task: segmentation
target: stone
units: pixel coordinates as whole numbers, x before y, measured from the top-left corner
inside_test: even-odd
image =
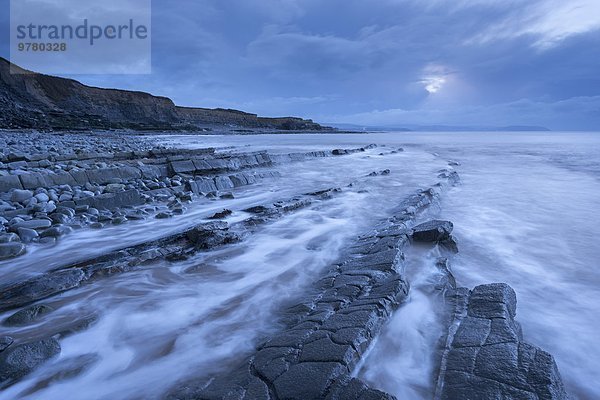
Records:
[[[235,186],[231,180],[228,176],[221,176],[214,178],[215,185],[218,191],[219,190],[225,190],[234,188]]]
[[[52,185],[45,178],[45,174],[35,172],[19,175],[19,178],[24,189],[36,189],[42,187],[46,187]]]
[[[8,336],[0,336],[0,352],[1,352],[7,349],[14,341],[14,340],[12,337]]]
[[[209,249],[227,244],[236,242],[240,240],[240,238],[237,234],[228,231],[228,225],[224,222],[216,222],[199,226],[191,230],[186,233],[188,239],[199,249]]]
[[[120,183],[111,183],[107,185],[106,186],[104,191],[108,193],[114,193],[122,191],[126,190],[125,189],[125,185]]]
[[[85,273],[80,269],[74,268],[72,269],[62,270],[46,273],[16,284],[5,286],[0,288],[0,311],[17,307],[39,300],[78,286],[85,278]]]
[[[145,203],[145,201],[138,190],[134,189],[113,193],[107,193],[92,197],[78,200],[76,201],[77,205],[86,205],[98,209],[113,210],[120,207],[141,205]]]
[[[0,353],[0,388],[4,387],[28,374],[40,365],[60,353],[61,349],[57,339],[51,338],[14,346],[12,346]]]
[[[433,220],[418,225],[413,228],[412,239],[417,242],[441,242],[449,239],[453,228],[452,222],[448,221]]]
[[[296,400],[321,399],[325,397],[327,390],[336,378],[347,372],[346,368],[339,363],[329,362],[305,362],[291,366],[289,370],[285,372],[272,383],[278,398],[292,400]]]
[[[17,175],[8,175],[4,176],[0,176],[0,193],[4,192],[8,192],[12,189],[23,189],[23,187],[19,178]]]
[[[451,343],[445,350],[446,363],[440,370],[435,398],[446,400],[459,399],[537,399],[564,400],[568,398],[555,362],[551,355],[536,347],[523,342],[520,326],[514,319],[516,312],[516,295],[509,285],[501,283],[476,286],[470,293],[464,288],[449,290],[446,294],[452,317],[448,321],[448,326],[459,325]]]
[[[50,181],[52,185],[56,186],[63,185],[77,185],[78,182],[74,179],[73,175],[67,172],[55,172],[57,173],[47,174],[46,179]]]
[[[224,209],[223,211],[213,214],[209,219],[222,219],[232,214],[234,212],[228,209]]]
[[[31,219],[33,220],[19,222],[10,227],[16,229],[20,228],[37,229],[47,228],[51,226],[51,221],[46,219]]]
[[[468,315],[473,317],[496,318],[514,318],[516,314],[516,295],[513,289],[508,285],[504,283],[493,283],[495,284],[480,285],[474,288],[469,299]]]
[[[16,202],[20,202],[18,203],[24,202],[32,198],[33,196],[33,192],[29,190],[15,189],[11,194],[11,201]]]
[[[43,193],[39,193],[34,196],[38,201],[39,202],[48,202],[50,199],[48,195],[49,194]]]
[[[52,227],[45,230],[41,232],[40,237],[53,237],[55,238],[69,233],[73,231],[73,228],[70,227],[65,225],[56,225]]]
[[[197,169],[192,161],[193,160],[185,160],[183,161],[173,161],[170,163],[170,167],[172,171],[174,174],[185,173],[192,173]]]
[[[353,368],[358,360],[358,355],[351,345],[342,345],[334,343],[330,338],[324,338],[308,343],[303,348],[300,357],[300,362],[308,362],[312,361],[325,362],[337,362]]]
[[[20,326],[29,324],[34,322],[42,316],[55,310],[47,305],[41,304],[37,304],[25,308],[17,312],[5,319],[4,324],[8,326]]]
[[[18,242],[10,242],[6,243],[0,243],[0,260],[3,260],[16,257],[21,255],[25,253],[26,249],[25,244]]]
[[[4,243],[17,242],[19,241],[19,238],[17,234],[10,232],[12,233],[0,233],[0,244]]]
[[[39,237],[39,234],[33,229],[19,227],[17,230],[20,240],[24,243],[29,243],[33,241]]]

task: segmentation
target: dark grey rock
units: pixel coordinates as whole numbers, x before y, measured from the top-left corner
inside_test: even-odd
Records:
[[[6,176],[0,176],[0,192],[8,192],[12,189],[23,189],[23,187],[19,178],[17,175],[8,175]]]
[[[1,352],[7,349],[14,341],[14,340],[12,337],[8,336],[0,336],[0,352]]]
[[[0,353],[0,388],[5,387],[10,384],[28,374],[40,365],[60,353],[61,349],[57,339],[48,339],[12,346]]]
[[[508,285],[504,283],[496,283],[492,284],[482,285],[473,288],[469,301],[468,316],[487,318],[514,318],[516,314],[516,295],[513,289]]]
[[[45,237],[51,237],[56,238],[67,234],[73,231],[73,230],[74,229],[69,226],[63,225],[56,225],[41,232],[40,237],[44,238]]]
[[[20,203],[30,199],[33,197],[33,192],[30,190],[15,189],[11,194],[11,201]]]
[[[448,221],[433,220],[418,225],[413,228],[412,239],[418,242],[441,242],[449,239],[453,228],[452,222]]]
[[[51,226],[51,221],[50,221],[46,219],[33,219],[31,220],[19,222],[11,226],[15,229],[15,230],[19,228],[38,229],[47,228]]]
[[[39,237],[39,234],[33,229],[19,227],[17,230],[20,240],[24,243],[29,243],[33,241]]]
[[[347,372],[347,368],[336,362],[305,362],[292,366],[278,378],[273,383],[275,391],[278,397],[282,399],[297,400],[321,399],[325,397],[326,391],[330,384],[336,379]]]
[[[19,175],[19,179],[21,180],[22,187],[25,189],[31,189],[33,190],[42,187],[46,187],[52,184],[46,180],[45,175],[37,172],[30,173]]]
[[[232,211],[228,209],[224,209],[223,211],[213,214],[209,219],[222,219],[232,214],[233,213]]]
[[[6,243],[0,243],[0,260],[3,260],[16,257],[21,255],[25,253],[26,249],[25,244],[18,242],[10,242]]]
[[[435,399],[449,400],[456,399],[532,399],[562,400],[568,398],[555,362],[551,355],[536,347],[523,342],[520,326],[514,319],[516,312],[516,295],[510,286],[498,283],[478,286],[469,293],[461,289],[449,291],[447,297],[454,306],[453,317],[448,321],[450,328],[458,323],[458,328],[452,337],[452,327],[449,331],[450,343],[446,342],[439,374]],[[456,296],[460,291],[464,295]]]
[[[198,249],[208,249],[219,246],[236,242],[240,240],[239,235],[229,231],[228,225],[224,222],[220,223],[215,222],[199,226],[187,232],[187,237]]]
[[[5,286],[0,289],[0,311],[25,305],[72,288],[78,286],[85,278],[84,272],[80,269],[75,268],[47,273],[13,285]]]
[[[37,304],[25,308],[13,314],[6,319],[5,318],[4,324],[8,326],[17,326],[26,325],[31,323],[35,321],[42,316],[55,310],[47,305],[41,304]]]
[[[0,244],[4,243],[17,242],[20,240],[17,234],[10,232],[12,233],[0,233]]]

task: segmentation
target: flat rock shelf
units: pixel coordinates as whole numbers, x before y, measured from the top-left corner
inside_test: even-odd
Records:
[[[63,236],[149,218],[164,220],[188,213],[188,209],[208,204],[211,211],[166,234],[126,244],[75,261],[71,260],[31,273],[16,274],[0,284],[0,311],[4,314],[0,339],[0,391],[17,386],[45,365],[61,357],[64,341],[99,324],[95,312],[63,319],[49,327],[41,322],[57,314],[70,296],[94,298],[101,289],[85,290],[101,282],[114,282],[129,273],[146,277],[137,284],[152,286],[153,273],[166,281],[179,279],[163,265],[185,274],[212,273],[225,279],[226,273],[210,264],[252,249],[252,240],[280,222],[289,223],[301,213],[321,212],[342,196],[354,197],[367,189],[360,189],[361,182],[379,180],[380,190],[394,170],[373,171],[329,187],[280,196],[278,200],[250,201],[232,209],[219,205],[236,198],[238,190],[282,177],[277,167],[336,157],[357,161],[356,155],[384,157],[401,153],[403,149],[374,151],[376,145],[296,152],[232,151],[207,147],[195,150],[166,148],[150,137],[136,138],[118,134],[103,136],[64,133],[48,140],[44,134],[22,133],[37,145],[21,146],[10,132],[2,137],[6,150],[0,159],[0,260],[25,259],[40,246],[56,244]],[[432,287],[443,303],[443,331],[435,351],[435,370],[430,382],[435,400],[470,399],[568,399],[558,368],[551,354],[525,341],[516,316],[516,292],[505,283],[483,284],[471,289],[459,287],[449,265],[460,247],[453,235],[454,223],[439,218],[442,197],[461,181],[453,163],[445,162],[446,167],[437,171],[433,183],[394,200],[392,211],[368,222],[368,228],[341,245],[334,261],[310,273],[310,281],[278,303],[266,336],[249,339],[253,345],[216,373],[191,370],[156,395],[171,400],[211,399],[255,400],[360,400],[393,399],[397,398],[357,378],[357,373],[392,314],[410,300],[410,283],[405,270],[405,251],[411,246],[431,246],[441,256],[436,265],[442,275]],[[100,358],[91,354],[77,357],[74,365],[61,365],[62,359],[56,362],[57,370],[19,394],[23,397],[55,382],[84,374]],[[167,355],[176,345],[174,340],[153,352]],[[323,237],[318,235],[306,246],[317,250]],[[208,317],[226,315],[231,309],[220,307]],[[305,216],[306,220],[316,224],[326,216]],[[247,293],[224,303],[242,304]],[[288,232],[285,238],[294,247],[295,237]],[[119,294],[134,292],[137,288],[126,288]]]

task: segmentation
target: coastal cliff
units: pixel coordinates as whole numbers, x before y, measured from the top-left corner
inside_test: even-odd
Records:
[[[293,117],[268,118],[236,110],[181,107],[175,105],[171,99],[142,92],[100,88],[87,86],[75,80],[57,77],[26,71],[0,57],[0,128],[9,129],[25,128],[58,130],[69,129],[123,129],[146,130],[195,130],[211,128],[218,126],[236,128],[312,131],[331,130],[312,121]],[[22,73],[10,73],[17,71]]]

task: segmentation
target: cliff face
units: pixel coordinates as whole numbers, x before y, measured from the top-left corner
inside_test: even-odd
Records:
[[[155,96],[143,92],[96,88],[84,85],[74,80],[34,73],[18,74],[10,74],[11,68],[20,68],[0,57],[0,128],[73,129],[118,129],[122,128],[137,129],[195,129],[205,126],[212,126],[216,125],[285,130],[319,130],[326,129],[311,121],[292,117],[277,118],[265,118],[252,114],[234,110],[177,107],[170,98]]]

